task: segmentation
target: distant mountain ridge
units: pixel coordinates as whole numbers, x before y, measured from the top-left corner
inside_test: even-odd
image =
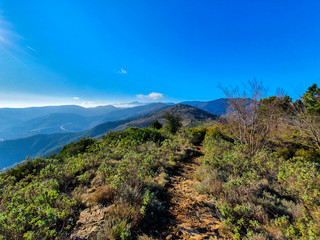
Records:
[[[175,104],[170,102],[164,103],[155,103],[145,104],[137,102],[133,102],[128,105],[137,105],[134,107],[123,108],[110,105],[87,108],[75,105],[51,106],[41,107],[19,108],[0,108],[0,139],[5,140],[23,138],[41,134],[63,133],[85,131],[104,122],[113,121],[144,115]],[[214,114],[219,115],[225,114],[229,105],[226,97],[211,101],[188,101],[180,103],[182,104],[187,104]]]
[[[158,119],[163,124],[162,115],[167,111],[180,112],[184,121],[185,126],[191,126],[192,122],[205,119],[214,119],[218,115],[226,114],[229,106],[228,99],[223,98],[212,101],[188,101],[173,105],[173,103],[160,103],[140,104],[134,107],[126,108],[122,108],[109,105],[92,108],[85,108],[80,106],[74,105],[39,107],[24,108],[20,109],[0,108],[0,140],[4,139],[0,144],[0,168],[5,167],[24,160],[27,155],[34,156],[44,155],[57,152],[66,144],[72,141],[76,141],[85,136],[96,137],[110,130],[116,131],[125,129],[131,127],[148,127],[154,119]]]
[[[176,104],[169,107],[151,114],[145,115],[147,116],[142,116],[141,118],[135,119],[127,123],[121,125],[114,129],[117,130],[122,130],[126,129],[130,127],[138,127],[140,128],[149,127],[154,120],[158,120],[160,123],[164,124],[164,120],[163,115],[167,112],[171,112],[174,114],[180,114],[181,117],[184,122],[185,126],[187,126],[191,124],[191,123],[195,121],[212,120],[216,119],[218,116],[216,115],[195,107],[189,105],[183,104]]]
[[[23,131],[22,127],[26,122],[31,121],[39,121],[38,118],[40,119],[53,114],[75,114],[82,118],[86,118],[90,116],[92,117],[99,115],[107,114],[118,109],[111,105],[101,106],[93,108],[86,108],[76,105],[65,105],[61,106],[48,106],[40,107],[18,108],[0,108],[0,138],[6,138],[6,135],[12,136],[11,131],[16,127]]]
[[[191,121],[213,120],[217,118],[217,116],[208,112],[188,105],[180,104],[170,106],[164,105],[166,106],[158,110],[155,104],[154,112],[138,117],[132,118],[128,118],[123,120],[107,122],[98,125],[86,131],[74,133],[65,133],[43,134],[21,139],[4,141],[0,143],[0,169],[10,166],[25,159],[25,157],[29,155],[33,157],[55,153],[59,151],[63,146],[71,142],[76,141],[84,137],[95,137],[100,136],[111,130],[114,131],[123,130],[132,127],[139,127],[141,128],[150,126],[151,122],[157,118],[160,122],[164,121],[162,117],[164,113],[168,111],[176,114],[180,114],[186,126],[187,125],[193,122]]]
[[[93,108],[85,108],[73,105],[69,106],[46,107],[17,109],[0,109],[0,139],[16,139],[33,136],[39,134],[63,133],[84,131],[106,121],[116,121],[121,119],[135,117],[147,114],[158,110],[167,107],[168,105],[161,103],[151,103],[149,104],[128,108],[118,108],[110,105],[104,106],[100,106]],[[13,115],[16,119],[11,119]]]
[[[64,133],[85,131],[104,122],[121,120],[122,119],[136,117],[148,114],[174,104],[170,102],[162,103],[149,103],[134,102],[126,104],[127,107],[117,107],[112,105],[100,106],[90,108],[86,108],[75,105],[51,106],[22,108],[0,108],[0,140],[18,139],[32,136],[40,134]],[[210,101],[188,101],[180,103],[182,104],[186,104],[209,112],[218,115],[222,115],[226,113],[229,106],[227,97]]]
[[[217,115],[221,115],[226,114],[228,109],[230,106],[229,102],[228,104],[229,99],[227,98],[220,98],[220,99],[209,101],[189,101],[181,102],[181,104],[187,104],[195,107],[209,112]]]

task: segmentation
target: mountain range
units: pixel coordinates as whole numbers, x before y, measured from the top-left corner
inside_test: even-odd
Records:
[[[163,108],[167,107],[167,105],[162,103],[153,103],[145,105],[129,108],[118,108],[110,105],[91,108],[85,108],[78,106],[67,106],[45,107],[18,109],[0,109],[0,126],[0,138],[3,140],[15,139],[33,136],[39,134],[63,133],[84,131],[107,121],[112,121],[144,115]]]
[[[207,119],[214,119],[219,115],[226,113],[227,99],[220,99],[207,102],[196,101],[173,105],[172,104],[154,103],[128,108],[118,108],[110,105],[92,108],[85,108],[78,106],[64,106],[17,109],[0,109],[0,118],[2,115],[2,122],[6,122],[6,128],[2,125],[0,135],[4,140],[0,144],[0,169],[7,167],[24,160],[28,156],[34,157],[39,156],[46,156],[50,154],[59,152],[62,147],[71,142],[77,141],[84,137],[98,137],[111,130],[114,131],[124,130],[130,127],[148,127],[156,119],[164,124],[163,116],[166,111],[180,114],[185,126],[191,126],[194,121],[203,121]]]

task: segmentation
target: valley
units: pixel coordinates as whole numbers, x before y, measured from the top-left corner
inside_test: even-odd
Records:
[[[97,116],[89,118],[72,113],[56,113],[25,122],[22,127],[21,123],[13,128],[14,130],[9,129],[12,135],[14,133],[20,134],[18,139],[6,140],[0,142],[0,169],[11,166],[24,160],[28,155],[32,158],[39,156],[47,156],[59,152],[63,146],[70,142],[77,141],[84,137],[92,137],[96,138],[109,131],[115,131],[124,130],[130,127],[148,127],[154,119],[160,119],[163,124],[162,115],[167,111],[172,111],[176,113],[181,113],[185,126],[189,125],[197,121],[203,121],[207,119],[213,119],[217,116],[206,111],[185,105],[167,105],[160,103],[154,103],[146,105],[126,109],[120,109],[107,113],[102,107],[102,113],[98,114],[99,110],[90,109],[86,111],[92,112]],[[85,114],[83,108],[79,113]],[[65,111],[65,107],[60,107]],[[14,149],[20,149],[16,152]],[[39,111],[44,112],[40,108]]]

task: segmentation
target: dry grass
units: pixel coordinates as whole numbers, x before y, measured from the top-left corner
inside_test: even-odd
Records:
[[[91,205],[100,204],[104,205],[112,203],[117,193],[116,189],[113,188],[109,186],[102,186],[95,191],[89,199],[89,202]]]

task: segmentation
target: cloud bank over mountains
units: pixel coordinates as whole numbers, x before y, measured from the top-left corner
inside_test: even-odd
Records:
[[[164,94],[155,92],[151,92],[151,93],[146,95],[142,94],[140,94],[136,95],[137,98],[141,100],[157,100],[162,99],[164,98]]]

